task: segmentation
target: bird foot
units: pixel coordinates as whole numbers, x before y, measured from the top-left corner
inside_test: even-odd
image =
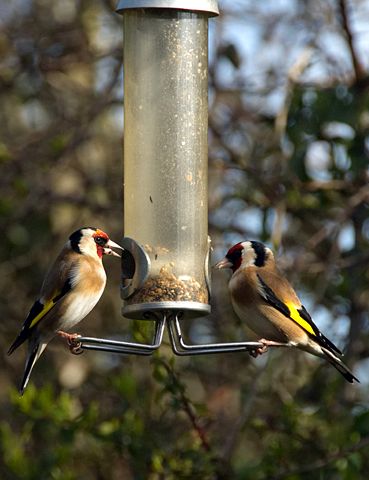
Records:
[[[249,351],[250,355],[255,358],[256,358],[264,353],[266,353],[268,350],[268,346],[264,344],[262,347],[258,347],[254,349]],[[260,341],[260,343],[264,343],[262,342]]]
[[[289,345],[285,343],[268,340],[267,340],[263,338],[258,340],[258,342],[263,344],[263,346],[250,351],[250,355],[256,358],[260,355],[267,352],[269,347],[285,347],[289,346]]]
[[[74,334],[70,334],[66,332],[58,330],[57,333],[59,336],[67,340],[67,342],[70,352],[75,355],[79,355],[83,353],[82,345],[80,341],[79,342],[80,335],[75,333]]]
[[[269,340],[263,338],[258,341],[261,343],[266,347],[270,347],[268,346],[275,347],[286,347],[290,346],[290,344],[286,343]]]

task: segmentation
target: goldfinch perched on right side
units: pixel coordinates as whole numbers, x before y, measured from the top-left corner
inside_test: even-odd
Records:
[[[232,303],[236,313],[255,333],[261,337],[260,342],[265,346],[255,351],[256,355],[265,352],[269,346],[282,346],[295,347],[325,359],[330,363],[351,383],[359,381],[341,360],[342,352],[327,338],[321,333],[300,301],[295,291],[278,269],[272,251],[260,242],[254,241],[243,241],[231,247],[224,258],[214,266],[219,269],[228,268],[232,269],[233,273],[229,283],[229,287]]]

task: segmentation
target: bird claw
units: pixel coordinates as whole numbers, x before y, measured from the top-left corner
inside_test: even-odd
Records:
[[[69,347],[71,353],[75,355],[79,355],[83,354],[83,351],[81,342],[75,341],[75,344],[70,344]]]
[[[79,340],[80,336],[79,334],[70,334],[66,332],[62,331],[59,330],[57,333],[58,335],[67,340],[67,342],[70,352],[75,355],[79,355],[83,353],[82,344]]]
[[[272,341],[274,340],[268,340],[263,338],[258,340],[259,344],[260,343],[264,345],[262,347],[258,347],[250,351],[250,355],[256,358],[260,355],[267,352],[269,347],[287,347],[292,345],[288,343],[287,343]]]
[[[263,345],[262,347],[258,347],[249,351],[250,355],[254,358],[256,358],[264,353],[266,353],[268,350],[268,345],[264,344]],[[259,340],[260,343],[263,343],[262,340]]]

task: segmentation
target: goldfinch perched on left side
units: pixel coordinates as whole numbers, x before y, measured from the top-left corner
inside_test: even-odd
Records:
[[[295,291],[278,269],[272,251],[260,242],[254,241],[243,241],[230,248],[224,259],[216,264],[216,268],[230,268],[233,272],[229,285],[232,303],[236,313],[255,333],[261,337],[260,342],[265,346],[255,351],[255,356],[266,351],[269,346],[275,346],[296,347],[312,354],[323,358],[331,364],[351,383],[358,380],[340,358],[342,354],[338,348],[327,338],[321,333],[300,301]]]
[[[99,300],[104,290],[106,282],[106,274],[102,262],[103,255],[121,256],[111,248],[123,249],[119,245],[112,241],[106,233],[99,229],[91,227],[85,227],[73,232],[44,279],[39,297],[33,305],[27,317],[19,334],[9,349],[8,354],[12,353],[28,339],[28,354],[23,377],[20,388],[20,393],[23,394],[29,380],[32,369],[50,340],[57,334],[72,342],[76,335],[65,333],[64,329],[69,330],[82,320],[94,307]]]

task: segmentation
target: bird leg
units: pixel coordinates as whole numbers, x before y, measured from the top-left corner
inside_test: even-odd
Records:
[[[290,346],[288,343],[278,342],[270,340],[267,340],[263,338],[258,340],[258,342],[262,343],[264,345],[261,347],[259,347],[251,351],[250,352],[250,356],[251,355],[255,358],[256,358],[260,355],[267,352],[269,347],[286,347]]]
[[[56,332],[58,335],[67,340],[67,342],[70,352],[75,355],[79,355],[83,353],[83,349],[81,347],[81,342],[79,341],[80,335],[75,333],[74,334],[70,334],[66,332],[60,330]]]
[[[283,342],[278,342],[270,340],[267,340],[263,338],[258,341],[263,344],[265,345],[263,346],[270,347],[268,346],[281,347],[289,347],[290,345],[289,343]]]

